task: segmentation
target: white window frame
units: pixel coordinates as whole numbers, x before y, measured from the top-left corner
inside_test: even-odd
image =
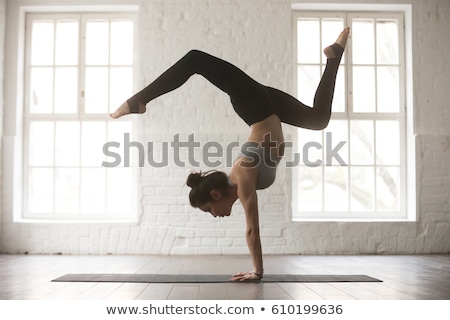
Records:
[[[293,45],[294,77],[294,88],[297,88],[297,21],[298,17],[317,16],[327,16],[354,17],[358,16],[383,17],[394,15],[402,21],[403,27],[399,25],[399,32],[405,34],[399,34],[399,40],[405,39],[404,45],[399,46],[400,63],[404,62],[404,67],[399,71],[404,73],[399,76],[405,91],[400,93],[400,105],[401,131],[402,136],[400,141],[402,150],[400,162],[401,178],[400,186],[403,194],[400,200],[400,212],[393,214],[386,212],[335,212],[323,211],[307,213],[296,211],[302,201],[298,199],[298,170],[308,170],[307,166],[293,169],[292,190],[293,194],[292,201],[292,221],[416,221],[416,190],[415,141],[413,117],[412,91],[411,28],[411,7],[407,5],[366,5],[316,4],[292,4],[293,14]],[[346,98],[348,107],[352,114],[350,118],[344,113],[332,113],[332,119],[352,119],[365,118],[365,114],[359,115],[353,112],[348,87],[352,80],[350,75],[346,80]],[[387,114],[379,114],[376,119],[390,119],[391,115]],[[351,50],[347,50],[346,55],[351,56]],[[348,44],[351,46],[351,37]],[[342,62],[347,65],[347,60]],[[295,146],[299,143],[293,142]]]
[[[2,200],[5,200],[2,206],[6,212],[11,212],[12,221],[22,223],[48,223],[52,224],[57,223],[134,223],[138,222],[139,217],[138,190],[137,185],[139,170],[133,165],[132,172],[132,206],[126,212],[109,216],[95,214],[79,216],[74,215],[31,217],[26,215],[26,191],[27,187],[24,183],[26,176],[25,163],[26,165],[27,132],[25,102],[26,96],[27,81],[26,58],[30,45],[26,42],[27,32],[26,28],[27,14],[59,14],[63,15],[90,14],[100,15],[105,14],[109,16],[118,15],[132,19],[134,24],[134,47],[137,48],[137,16],[138,6],[132,5],[98,6],[24,6],[12,5],[7,12],[11,15],[16,15],[18,19],[7,24],[11,31],[6,40],[8,46],[7,59],[16,63],[8,66],[6,73],[14,75],[7,88],[8,92],[5,96],[5,101],[16,107],[8,109],[5,115],[5,119],[9,119],[9,124],[6,128],[4,136],[5,146],[3,155],[8,155],[5,162],[5,168],[9,174],[3,175],[4,186],[12,191],[2,193]],[[133,89],[137,88],[136,81],[137,67],[136,50],[134,50],[133,77]],[[132,116],[125,120],[131,121],[134,135],[136,118]],[[86,119],[94,120],[99,115],[86,115]],[[102,121],[113,121],[108,119],[107,114],[103,114]],[[124,121],[119,119],[114,121]]]

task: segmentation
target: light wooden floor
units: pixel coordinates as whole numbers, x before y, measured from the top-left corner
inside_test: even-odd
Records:
[[[186,274],[230,274],[234,272],[248,270],[250,262],[248,256],[44,256],[22,255],[0,255],[0,300],[72,299],[161,300],[211,300],[243,299],[292,300],[341,300],[348,299],[369,300],[382,299],[387,300],[424,299],[443,300],[450,300],[450,255],[400,256],[265,256],[265,273],[326,274],[364,274],[380,279],[382,283],[237,283],[211,284],[151,284],[129,283],[56,283],[50,281],[67,273],[153,273]]]

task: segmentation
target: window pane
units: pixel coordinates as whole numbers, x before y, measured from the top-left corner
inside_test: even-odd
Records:
[[[56,27],[56,54],[55,63],[58,65],[76,65],[78,62],[78,21],[58,21]]]
[[[105,204],[105,189],[106,185],[105,178],[105,169],[87,168],[82,169],[81,184],[81,213],[103,213],[106,211]]]
[[[374,125],[373,121],[369,120],[352,120],[350,123],[350,161],[351,165],[365,165],[374,164]]]
[[[124,166],[124,155],[125,147],[124,149],[125,134],[128,134],[130,141],[133,141],[132,128],[131,122],[127,121],[122,121],[118,122],[108,122],[108,142],[116,142],[120,143],[120,148],[113,148],[110,150],[119,155],[122,160],[118,166]],[[127,148],[130,164],[131,162],[132,164],[134,152],[140,152],[135,148]],[[109,158],[109,161],[113,161],[112,158]]]
[[[297,42],[298,54],[298,63],[320,63],[320,28],[319,19],[305,19],[307,18],[298,20],[297,25],[297,32],[298,38]]]
[[[375,112],[375,73],[373,67],[353,67],[353,112]]]
[[[374,55],[375,50],[374,49],[375,38],[374,35],[374,19],[356,19],[352,21],[351,37],[352,35],[352,46],[353,64],[374,64],[375,60]]]
[[[78,99],[77,101],[78,82],[77,67],[63,67],[61,68],[56,68],[55,73],[55,113],[76,113],[77,109]]]
[[[109,21],[88,21],[86,27],[86,63],[89,65],[105,65],[109,63],[108,55],[109,55]]]
[[[54,123],[49,121],[47,122],[34,121],[30,123],[29,150],[29,162],[31,166],[53,166],[54,156]]]
[[[374,167],[351,167],[351,211],[374,211],[374,199],[375,195],[374,184]]]
[[[80,200],[79,195],[79,169],[69,168],[62,168],[60,169],[56,169],[55,184],[55,211],[58,215],[58,213],[78,213]]]
[[[53,101],[53,68],[31,68],[30,83],[30,113],[52,113]]]
[[[326,57],[323,53],[323,49],[328,46],[332,44],[336,41],[337,35],[340,31],[344,29],[344,24],[343,19],[339,18],[326,18],[322,20],[322,62],[325,63],[327,58]],[[345,58],[343,55],[342,59],[342,63],[345,62]]]
[[[120,65],[131,65],[133,62],[133,21],[112,21],[111,24],[111,46],[110,50],[111,64]]]
[[[337,76],[332,106],[332,112],[345,112],[346,110],[346,100],[347,94],[346,96],[345,79],[345,73],[346,71],[344,66],[340,66],[339,69]]]
[[[322,164],[324,160],[323,157],[323,151],[322,131],[303,129],[299,128],[298,135],[298,151],[302,158],[302,164],[303,164],[309,167],[316,167]]]
[[[108,113],[108,68],[98,67],[91,68],[86,68],[86,76],[85,83],[86,87],[85,92],[85,113]]]
[[[45,168],[31,168],[29,172],[30,181],[29,186],[29,211],[33,213],[53,213],[53,169]]]
[[[398,33],[398,20],[377,20],[377,62],[380,64],[398,64],[399,60]]]
[[[400,171],[398,167],[379,167],[377,170],[377,209],[380,211],[398,211],[400,208],[400,202],[399,198],[400,194],[400,184],[399,186]]]
[[[82,125],[82,158],[81,156],[83,166],[92,166],[99,167],[105,159],[103,152],[103,146],[106,141],[106,126],[104,122],[94,121],[92,122],[83,122]]]
[[[328,125],[326,129],[324,129],[325,139],[324,138],[325,144],[324,146],[325,150],[325,163],[327,166],[332,165],[348,165],[348,120],[331,120]]]
[[[299,166],[298,169],[298,183],[299,189],[298,200],[298,210],[301,212],[308,212],[310,211],[315,212],[322,211],[322,166],[316,167],[307,167]]]
[[[108,141],[115,141],[120,142],[122,145],[124,140],[124,135],[125,133],[129,134],[131,140],[132,138],[132,125],[130,121],[118,121],[116,122],[108,122]]]
[[[320,81],[321,73],[320,66],[298,66],[298,99],[308,106],[312,106],[315,93],[318,85]]]
[[[109,111],[112,112],[120,106],[127,98],[131,96],[132,92],[132,83],[133,85],[132,76],[132,68],[124,67],[120,68],[111,68],[110,73],[110,104]]]
[[[398,165],[400,162],[400,134],[399,125],[398,121],[376,121],[376,152],[377,164],[390,165]]]
[[[378,112],[399,112],[400,103],[399,100],[399,71],[398,67],[377,67],[377,94]]]
[[[78,166],[80,162],[80,126],[79,122],[66,121],[56,122],[55,150],[55,165],[60,166]]]
[[[326,166],[325,169],[325,180],[324,193],[325,197],[324,202],[326,211],[348,211],[348,173],[348,167],[338,166]]]
[[[31,54],[31,65],[53,65],[54,41],[54,25],[53,21],[34,21],[32,27]]]
[[[131,175],[131,168],[115,168],[107,170],[108,184],[107,200],[108,208],[108,212],[113,213],[126,213],[132,211],[132,187],[124,188],[124,186],[132,186]]]

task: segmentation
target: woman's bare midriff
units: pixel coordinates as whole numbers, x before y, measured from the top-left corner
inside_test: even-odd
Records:
[[[276,115],[272,115],[267,118],[259,122],[255,123],[251,126],[251,131],[247,141],[251,141],[261,143],[262,146],[266,147],[270,147],[272,155],[281,158],[284,154],[284,138],[281,125],[280,119]]]

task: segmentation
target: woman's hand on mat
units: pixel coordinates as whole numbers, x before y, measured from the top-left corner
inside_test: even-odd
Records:
[[[263,277],[257,273],[252,271],[253,272],[240,272],[233,275],[230,279],[232,281],[238,281],[255,280],[259,280]]]

